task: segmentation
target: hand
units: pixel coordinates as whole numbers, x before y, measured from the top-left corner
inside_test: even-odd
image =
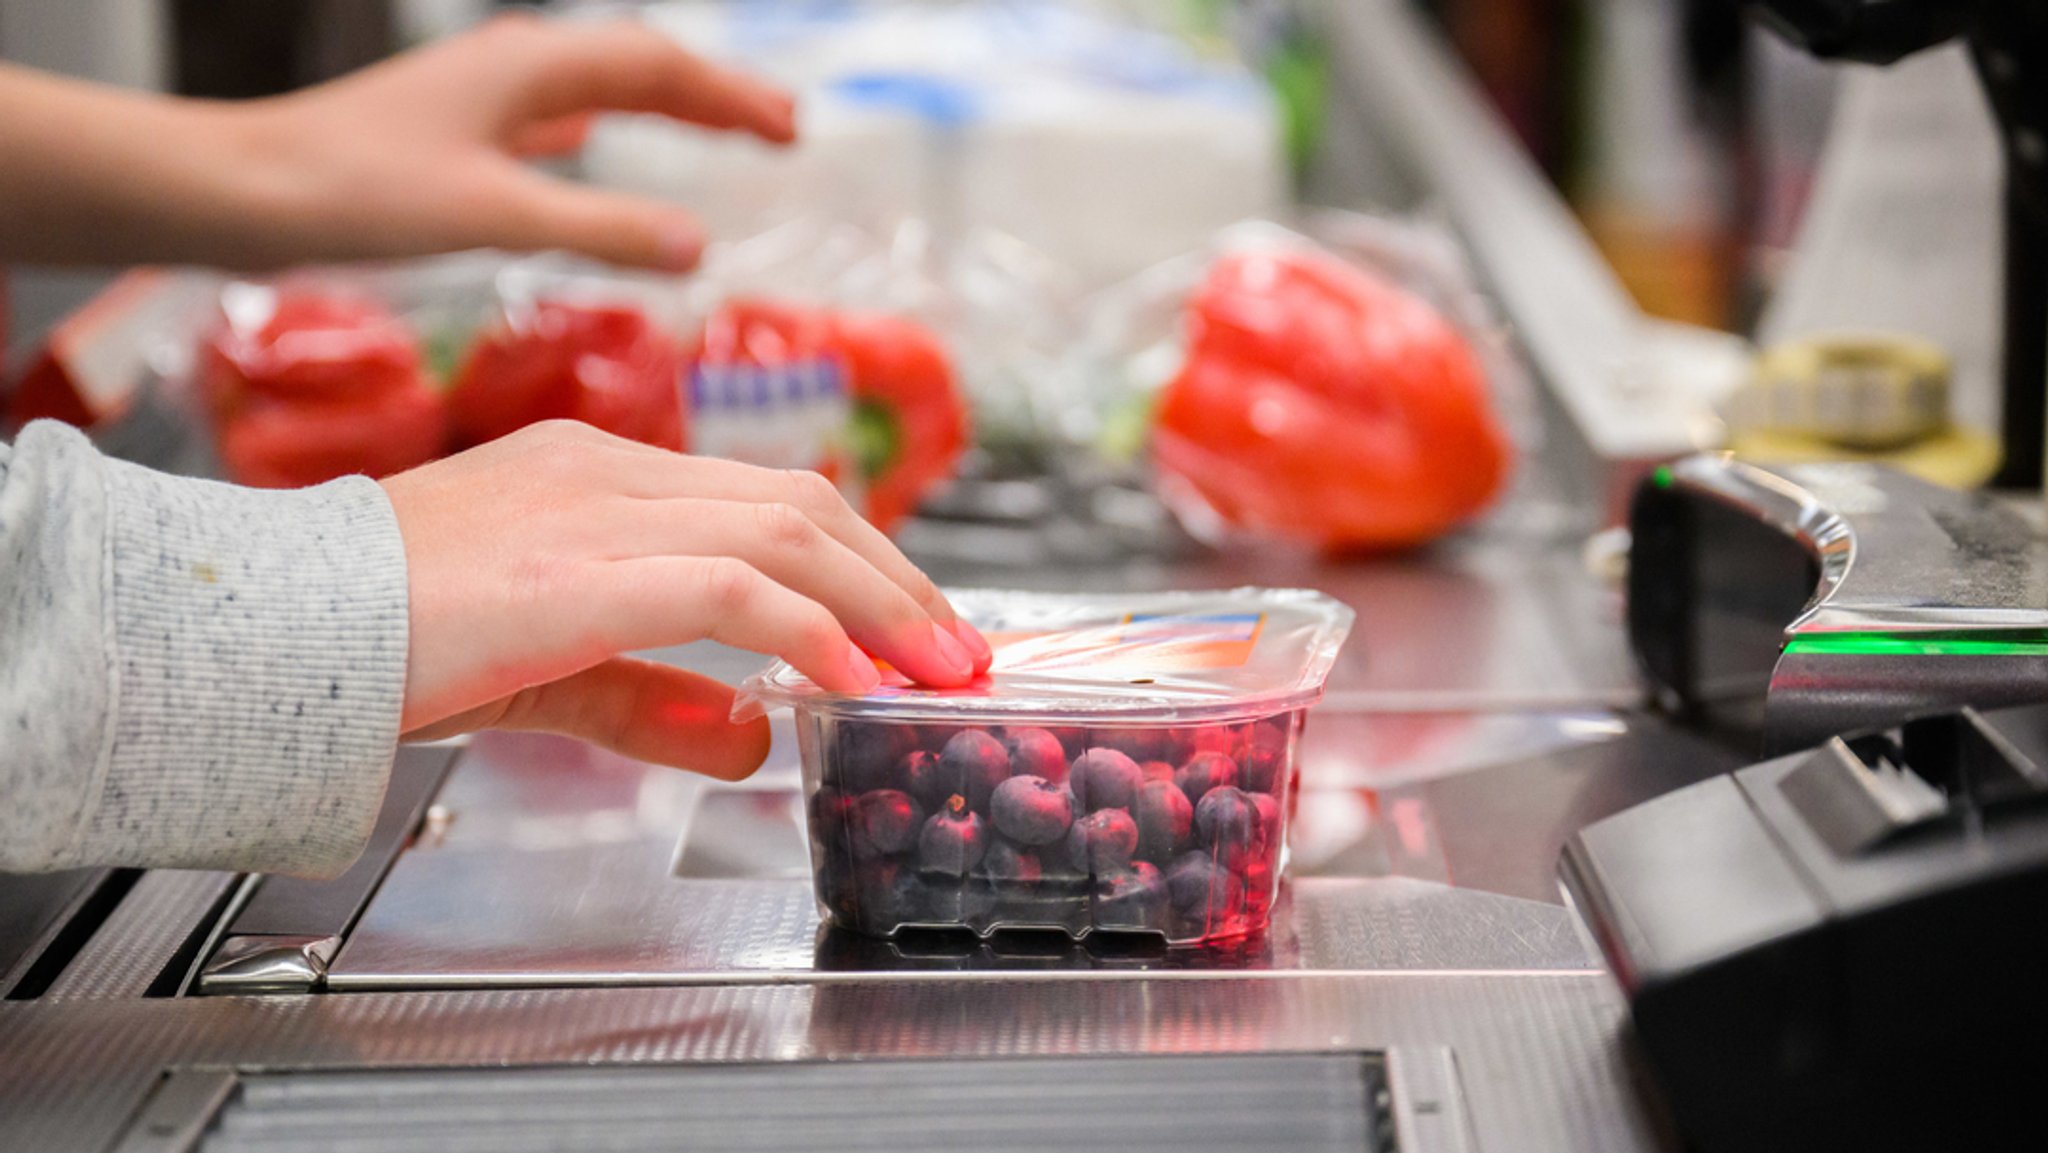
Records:
[[[574,146],[592,113],[611,110],[658,113],[714,129],[745,131],[777,143],[794,139],[793,100],[776,88],[707,63],[639,22],[552,21],[509,16],[330,83],[283,97],[233,104],[143,96],[0,66],[0,205],[0,258],[49,263],[192,262],[256,269],[299,262],[395,257],[481,247],[516,250],[567,249],[614,263],[679,270],[694,265],[705,240],[695,219],[674,205],[551,179],[519,158]]]
[[[323,86],[273,101],[254,130],[280,181],[298,185],[298,209],[286,215],[303,248],[342,256],[383,255],[477,247],[574,250],[613,263],[683,270],[696,264],[705,237],[689,213],[672,205],[555,180],[520,162],[518,155],[573,148],[592,112],[612,110],[659,113],[712,128],[744,130],[777,143],[794,139],[793,98],[771,86],[708,64],[640,22],[551,22],[516,15]]]
[[[486,727],[560,732],[639,758],[736,780],[756,768],[767,750],[767,723],[730,724],[731,689],[705,677],[619,653],[708,639],[783,657],[827,690],[864,693],[878,683],[870,651],[918,681],[944,687],[963,685],[989,666],[989,648],[931,582],[816,474],[771,470],[651,448],[571,422],[549,422],[382,482],[397,515],[409,566],[411,636],[402,727],[410,738],[430,739]]]

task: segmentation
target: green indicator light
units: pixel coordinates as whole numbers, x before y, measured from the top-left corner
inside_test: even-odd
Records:
[[[1942,633],[1911,634],[1863,632],[1841,632],[1799,637],[1787,642],[1785,654],[1948,656],[2048,656],[2048,630],[2008,630],[1968,634]]]
[[[1661,465],[1655,468],[1651,475],[1651,480],[1654,486],[1660,489],[1669,489],[1675,484],[1675,478],[1672,470],[1669,466]]]

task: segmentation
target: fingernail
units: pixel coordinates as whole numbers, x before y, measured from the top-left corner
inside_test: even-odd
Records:
[[[663,225],[657,239],[660,258],[664,267],[679,272],[687,271],[695,267],[701,257],[705,242],[702,232],[694,223],[678,221]]]
[[[858,692],[864,695],[873,691],[880,685],[880,674],[872,659],[857,646],[850,646],[848,652],[848,669],[853,679],[858,685]]]
[[[976,671],[986,671],[992,663],[993,657],[992,648],[979,631],[965,620],[956,620],[953,631],[973,656],[973,666]]]
[[[932,629],[935,645],[941,657],[953,671],[964,677],[971,677],[973,673],[973,661],[968,651],[954,634],[944,626],[934,623]]]

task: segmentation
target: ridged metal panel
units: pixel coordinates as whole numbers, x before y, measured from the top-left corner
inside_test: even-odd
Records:
[[[749,1150],[760,1153],[825,1149],[936,1153],[965,1148],[985,1151],[1079,1149],[1171,1150],[1175,1153],[1377,1153],[1388,1148],[1390,1116],[1379,1059],[1359,1054],[1216,1057],[1140,1057],[984,1062],[930,1061],[562,1069],[265,1074],[249,1077],[200,1146],[202,1153],[405,1153],[515,1153]]]
[[[0,1004],[0,1149],[101,1150],[118,1135],[137,1103],[167,1067],[226,1065],[248,1070],[665,1062],[1356,1051],[1444,1045],[1456,1054],[1479,1147],[1513,1153],[1627,1153],[1664,1147],[1631,1082],[1617,1038],[1626,1009],[1604,975],[1559,973],[1482,975],[1370,974],[1260,979],[843,983],[612,989],[537,990]]]
[[[844,933],[820,933],[809,881],[646,881],[646,855],[657,846],[597,846],[588,852],[494,857],[495,874],[482,877],[470,866],[442,871],[433,855],[402,864],[328,972],[328,987],[339,990],[463,987],[776,981],[797,978],[897,981],[918,970],[938,979],[1002,980],[1026,968],[1098,979],[1182,974],[1199,979],[1248,970],[1271,974],[1403,970],[1591,970],[1597,968],[1563,907],[1402,878],[1304,878],[1286,891],[1270,932],[1262,937],[1173,952],[1086,945],[1007,953],[1005,941],[981,945],[944,938],[880,943]],[[493,897],[518,892],[517,904]]]
[[[95,998],[124,998],[141,996],[191,935],[204,932],[239,876],[231,873],[153,870],[143,875],[77,956],[66,967],[42,998],[55,1001]]]
[[[50,943],[53,937],[107,880],[110,870],[85,869],[47,874],[0,874],[0,995],[5,995]]]

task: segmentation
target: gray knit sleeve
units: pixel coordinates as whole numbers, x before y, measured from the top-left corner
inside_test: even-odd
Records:
[[[333,876],[358,855],[375,819],[398,736],[407,646],[405,554],[393,514],[378,484],[356,477],[301,491],[269,492],[159,474],[100,456],[78,432],[40,422],[0,449],[0,870],[30,871],[86,864],[191,867]]]

